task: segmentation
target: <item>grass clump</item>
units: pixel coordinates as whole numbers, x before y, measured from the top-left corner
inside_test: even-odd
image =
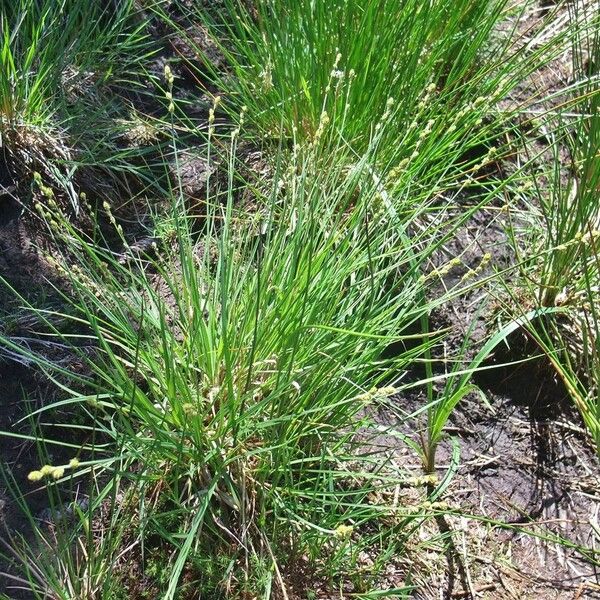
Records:
[[[75,0],[18,0],[4,4],[0,13],[0,139],[4,150],[2,163],[19,190],[22,202],[34,171],[43,173],[47,187],[61,193],[75,215],[87,212],[79,197],[79,187],[88,193],[104,195],[107,187],[88,172],[86,177],[77,178],[75,174],[80,167],[102,167],[104,179],[114,177],[114,172],[135,173],[139,168],[130,152],[117,148],[118,127],[117,120],[124,110],[122,102],[116,99],[114,91],[125,85],[134,87],[144,61],[153,52],[146,30],[146,21],[133,0],[124,0],[112,3]]]
[[[529,76],[566,48],[576,29],[551,30],[553,10],[540,22],[538,35],[527,41],[516,28],[528,5],[515,8],[504,0],[461,0],[457,2],[379,1],[346,0],[287,3],[279,0],[265,0],[249,5],[241,1],[227,0],[217,9],[198,8],[180,9],[188,16],[190,28],[179,28],[196,52],[204,70],[197,75],[202,82],[207,80],[222,93],[231,118],[235,121],[243,108],[249,109],[247,120],[259,137],[291,143],[307,141],[334,150],[340,138],[360,153],[368,146],[375,130],[380,129],[379,167],[396,167],[390,174],[404,186],[408,178],[423,186],[435,186],[442,175],[448,176],[448,186],[456,185],[455,175],[470,170],[474,180],[482,177],[485,164],[501,158],[504,133],[524,106],[510,107],[503,100]],[[221,52],[229,68],[216,70],[210,57],[188,32],[199,21]]]
[[[519,189],[519,197],[525,201],[526,211],[516,211],[513,217],[514,230],[512,236],[519,253],[526,303],[534,309],[523,322],[530,335],[549,359],[582,417],[597,450],[600,446],[600,430],[598,394],[598,323],[596,319],[600,276],[597,245],[600,241],[600,206],[598,202],[600,141],[598,77],[598,46],[597,18],[584,11],[573,16],[584,23],[574,41],[572,66],[577,79],[565,104],[539,117],[536,124],[546,132],[545,142],[537,141],[538,152],[527,164],[525,172],[532,171]],[[519,247],[519,228],[528,231],[528,252]]]
[[[469,77],[479,75],[481,52],[490,52],[489,37],[505,6],[504,2],[463,0],[450,4],[446,2],[421,3],[410,0],[369,2],[350,0],[287,3],[276,0],[261,1],[249,8],[244,2],[226,1],[216,15],[207,10],[199,15],[210,27],[235,76],[231,81],[232,101],[249,106],[259,132],[276,137],[281,124],[286,138],[312,139],[317,136],[323,113],[341,130],[348,141],[366,147],[374,122],[390,108],[385,104],[391,96],[395,101],[396,132],[401,132],[409,126],[419,103],[439,102],[437,91],[449,90],[467,92]],[[485,89],[480,86],[480,95],[485,95]]]
[[[144,33],[134,24],[135,4],[128,0],[110,5],[93,1],[67,0],[35,2],[31,0],[18,0],[4,5],[0,20],[2,43],[0,81],[0,104],[4,126],[23,123],[35,127],[42,127],[48,124],[65,105],[84,93],[91,93],[90,78],[94,87],[99,87],[116,78],[123,77],[140,58],[139,53],[144,46]]]
[[[228,557],[228,567],[210,584],[233,595],[246,588],[265,594],[264,581],[239,581],[241,565],[263,564],[268,585],[284,590],[291,585],[282,565],[308,561],[306,568],[314,570],[324,545],[333,548],[325,576],[335,579],[370,541],[370,529],[391,507],[371,502],[371,495],[391,490],[402,474],[359,447],[369,447],[366,410],[370,404],[395,392],[392,384],[431,344],[425,337],[386,359],[385,349],[403,339],[427,311],[421,265],[443,238],[435,224],[407,243],[405,230],[420,213],[409,207],[410,198],[391,196],[395,211],[375,200],[379,192],[370,172],[371,154],[363,155],[349,173],[345,161],[327,159],[310,150],[294,155],[268,196],[259,199],[261,226],[247,228],[256,218],[235,205],[236,190],[231,172],[229,190],[223,202],[211,196],[203,236],[195,241],[179,200],[173,206],[176,246],[161,248],[160,259],[152,262],[156,280],[134,259],[125,266],[64,223],[53,230],[80,260],[64,270],[73,288],[67,319],[86,326],[84,334],[57,335],[89,368],[89,376],[75,378],[32,353],[27,358],[62,379],[67,397],[58,404],[86,406],[95,419],[90,428],[110,442],[96,462],[96,477],[129,471],[138,500],[139,536],[151,530],[163,540],[169,575],[160,585],[161,597],[174,597],[191,565]],[[354,586],[368,586],[373,574],[365,572],[353,579],[353,567],[345,572]],[[91,338],[98,348],[92,359],[78,347]],[[408,214],[402,223],[395,214]],[[7,337],[3,342],[17,351]],[[353,539],[352,547],[341,542]]]

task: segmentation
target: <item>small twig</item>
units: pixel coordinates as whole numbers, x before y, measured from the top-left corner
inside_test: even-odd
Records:
[[[460,590],[452,593],[451,596],[457,598],[473,596],[482,592],[495,590],[498,586],[494,583],[489,583],[491,584],[486,584],[475,587],[470,590]]]
[[[1,184],[0,185],[0,196],[9,195],[13,196],[12,195],[17,189],[16,185],[5,186]]]
[[[281,588],[281,592],[283,596],[284,600],[290,600],[286,590],[285,584],[282,576],[277,564],[277,562],[270,545],[266,537],[263,534],[262,537],[272,561],[273,566],[278,580]]]

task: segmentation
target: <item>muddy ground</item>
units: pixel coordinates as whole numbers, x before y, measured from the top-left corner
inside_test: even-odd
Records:
[[[417,567],[416,580],[422,585],[414,597],[423,599],[446,598],[523,599],[600,598],[598,541],[600,501],[600,474],[596,455],[582,422],[551,366],[523,331],[517,331],[494,353],[474,379],[485,397],[473,392],[461,401],[446,427],[447,439],[438,449],[436,474],[441,481],[447,471],[457,469],[443,497],[450,512],[442,519],[432,518],[422,526],[419,537],[426,550],[419,543],[399,570],[403,575]],[[450,252],[463,257],[465,266],[448,276],[445,284],[450,288],[468,268],[477,267],[486,251],[494,255],[487,272],[504,268],[512,259],[499,210],[492,208],[479,213],[457,233]],[[449,329],[446,345],[448,356],[458,352],[465,334],[481,342],[494,326],[495,297],[503,291],[502,289],[477,289],[444,306],[431,317],[434,328]],[[416,438],[424,428],[424,415],[414,416],[427,402],[424,392],[418,390],[398,395],[375,415],[379,425]],[[422,468],[413,451],[398,442],[397,436],[384,436],[377,441],[380,446],[395,449],[397,463],[419,475]],[[455,550],[451,559],[436,536],[451,531]],[[458,446],[460,459],[455,463],[452,457],[454,445]],[[442,364],[435,371],[444,373]]]

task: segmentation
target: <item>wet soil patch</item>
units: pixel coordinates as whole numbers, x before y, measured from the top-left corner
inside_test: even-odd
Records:
[[[447,534],[453,541],[441,545],[436,559],[423,566],[416,598],[429,599],[463,597],[492,599],[517,598],[521,599],[600,598],[600,554],[595,550],[597,543],[596,523],[600,512],[600,479],[595,452],[580,421],[569,406],[563,406],[562,390],[553,398],[553,390],[530,374],[527,391],[518,386],[519,374],[514,382],[507,376],[500,390],[493,379],[490,388],[480,384],[490,405],[485,405],[478,394],[469,394],[450,417],[444,440],[438,448],[436,473],[441,480],[449,469],[457,469],[442,498],[448,506],[440,523],[439,514],[422,527],[421,540]],[[418,440],[419,431],[425,433],[424,414],[412,417],[427,402],[423,392],[416,391],[393,399],[391,412],[382,409],[375,419],[382,425]],[[422,474],[422,466],[412,450],[398,442],[397,435],[379,440],[381,447],[396,448],[399,464],[418,475]],[[540,404],[531,404],[529,391],[541,389],[544,395],[534,395],[553,407],[552,413],[543,413]],[[458,445],[459,463],[453,463],[453,448]]]
[[[519,328],[497,347],[473,379],[486,398],[487,405],[477,392],[467,395],[450,416],[445,440],[437,451],[437,474],[441,479],[450,468],[457,469],[443,497],[450,507],[444,524],[433,519],[432,537],[449,532],[453,539],[452,558],[442,549],[439,553],[441,564],[425,574],[415,598],[474,597],[489,599],[517,599],[600,598],[600,556],[597,552],[597,522],[600,511],[600,474],[594,449],[580,417],[557,373],[530,335]],[[458,296],[432,313],[430,330],[448,330],[444,348],[435,349],[434,372],[440,375],[448,370],[444,356],[459,357],[465,336],[472,341],[462,360],[466,366],[481,346],[497,328],[494,316],[500,309],[503,290],[486,286]],[[442,255],[433,259],[436,266],[446,264],[453,256],[460,256],[463,264],[446,275],[438,293],[459,284],[466,271],[479,265],[485,252],[493,254],[489,266],[479,274],[480,278],[510,265],[514,259],[505,232],[502,213],[493,207],[476,213],[457,233]],[[415,440],[426,431],[423,407],[428,403],[424,389],[414,388],[390,400],[390,407],[377,413],[375,421]],[[379,444],[397,449],[399,462],[419,476],[423,468],[412,450],[398,442],[398,436],[390,436]],[[461,452],[458,464],[453,464],[451,438]],[[409,373],[403,383],[417,381],[422,372]],[[434,397],[442,384],[434,384]]]
[[[600,504],[600,484],[595,456],[580,426],[563,417],[541,418],[538,412],[524,406],[525,400],[488,392],[495,413],[486,415],[483,411],[466,412],[464,407],[456,414],[456,435],[460,437],[461,464],[447,497],[462,510],[518,529],[493,529],[487,534],[501,543],[511,542],[513,549],[513,567],[518,571],[524,585],[529,580],[541,586],[538,597],[553,597],[551,588],[577,591],[578,587],[589,582],[597,583],[598,571],[595,562],[599,557],[588,550],[594,547],[596,534],[593,527]],[[568,543],[545,538],[548,534],[560,537]],[[581,546],[583,551],[569,547],[569,543]],[[527,532],[541,534],[542,538],[528,536]]]

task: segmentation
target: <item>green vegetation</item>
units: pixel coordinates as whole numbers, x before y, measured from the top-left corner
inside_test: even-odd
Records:
[[[287,3],[276,0],[250,5],[234,0],[226,3],[214,19],[208,10],[196,15],[208,24],[236,77],[232,81],[231,99],[239,106],[246,105],[254,123],[264,135],[279,137],[281,128],[288,139],[307,139],[317,135],[325,111],[338,134],[351,143],[366,146],[379,116],[389,111],[395,125],[387,129],[385,141],[409,128],[411,122],[428,103],[424,97],[441,107],[446,99],[435,91],[444,91],[473,99],[487,94],[498,82],[491,77],[483,83],[479,66],[495,49],[489,45],[490,34],[502,11],[504,2],[462,0],[453,4],[434,2],[429,5],[414,1],[366,3],[344,0],[328,3]],[[420,128],[405,140],[406,147],[424,128]],[[397,100],[393,111],[385,104],[390,96]],[[471,95],[476,84],[479,95]]]
[[[461,513],[449,507],[447,492],[460,463],[458,440],[452,440],[449,463],[436,460],[459,402],[470,395],[491,406],[472,379],[515,333],[526,332],[566,387],[597,451],[600,447],[598,202],[599,176],[598,20],[592,6],[572,13],[559,1],[524,32],[520,24],[529,8],[498,0],[356,0],[180,2],[19,1],[1,11],[0,132],[23,221],[38,237],[46,303],[23,292],[5,272],[0,277],[18,309],[0,328],[0,356],[33,370],[53,390],[48,402],[31,404],[16,429],[1,436],[35,446],[39,456],[24,482],[7,467],[3,478],[27,524],[3,538],[8,599],[11,587],[25,589],[35,598],[404,598],[429,577],[417,559],[419,532],[437,522],[439,536],[422,541],[424,555],[439,542],[448,554],[457,551],[446,519]],[[501,264],[488,247],[473,261],[457,241],[480,215],[496,214],[516,258]],[[530,90],[531,78],[567,52],[574,56],[574,83],[552,92]],[[464,299],[482,305],[457,337],[438,316]],[[594,549],[533,528],[529,533],[575,551],[596,565]],[[483,336],[475,337],[475,318],[493,303],[498,327],[488,318]],[[32,490],[48,495],[43,519],[31,505]],[[508,527],[488,516],[474,516],[491,527]],[[400,415],[382,426],[378,410]],[[80,176],[93,166],[94,178]]]
[[[110,80],[121,78],[143,58],[144,34],[133,24],[134,3],[130,1],[116,3],[115,7],[73,0],[47,1],[18,0],[5,5],[1,14],[2,36],[0,95],[2,102],[2,119],[4,124],[37,126],[42,127],[51,125],[53,117],[62,112],[64,117],[78,96],[91,95]]]
[[[524,215],[516,213],[514,223],[532,222],[527,240],[529,250],[519,249],[514,231],[512,238],[522,256],[523,285],[529,302],[540,309],[550,308],[553,316],[548,319],[526,319],[529,333],[547,356],[563,382],[600,452],[599,345],[597,312],[600,277],[598,253],[600,238],[600,204],[597,199],[600,186],[600,95],[598,91],[598,62],[600,55],[600,39],[598,31],[598,16],[576,13],[575,17],[584,23],[576,39],[573,69],[582,85],[558,108],[541,117],[536,124],[538,135],[543,131],[546,143],[537,139],[538,156],[532,157],[526,170],[532,172],[522,186],[523,198],[527,198]],[[545,153],[552,154],[549,162],[543,159]]]
[[[45,175],[45,186],[64,192],[59,196],[69,203],[74,214],[80,215],[81,203],[76,190],[85,179],[86,192],[107,196],[107,180],[113,180],[113,187],[127,185],[123,175],[144,179],[145,169],[141,169],[138,158],[146,153],[143,148],[124,148],[120,140],[132,127],[124,119],[131,121],[130,106],[119,94],[124,88],[136,93],[141,86],[137,79],[143,64],[154,51],[150,45],[145,23],[133,0],[119,1],[114,4],[81,0],[19,0],[4,3],[0,17],[0,138],[5,160],[23,187],[29,186],[33,171]]]

